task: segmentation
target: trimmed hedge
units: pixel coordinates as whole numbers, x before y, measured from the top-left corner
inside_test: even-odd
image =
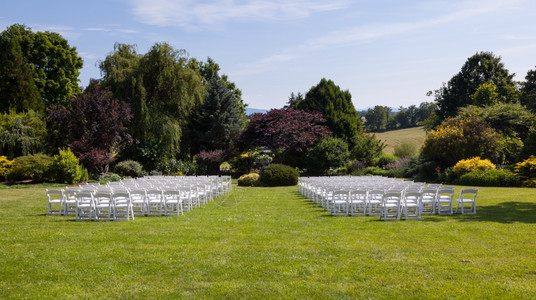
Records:
[[[276,186],[288,186],[297,185],[298,181],[299,174],[297,170],[289,166],[281,164],[270,164],[263,170],[260,176],[260,181],[262,185],[271,187]]]
[[[456,183],[461,185],[478,186],[485,186],[508,187],[513,187],[520,186],[520,181],[518,177],[514,175],[515,174],[508,170],[495,170],[479,171],[473,171],[460,176]]]

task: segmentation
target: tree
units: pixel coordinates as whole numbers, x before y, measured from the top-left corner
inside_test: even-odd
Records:
[[[518,98],[518,93],[513,78],[514,74],[510,74],[501,61],[501,58],[496,56],[491,52],[480,52],[470,57],[462,67],[460,72],[451,78],[448,83],[435,92],[435,96],[438,107],[437,115],[438,121],[442,121],[449,117],[454,117],[457,113],[459,108],[469,105],[473,103],[472,97],[477,91],[480,86],[485,83],[493,83],[496,87],[499,102],[508,103],[516,102]]]
[[[499,96],[497,92],[497,87],[494,83],[490,82],[486,82],[479,86],[475,93],[471,97],[473,104],[477,106],[482,106],[493,105],[499,103]]]
[[[256,113],[251,116],[250,121],[246,129],[242,134],[240,139],[243,144],[249,146],[255,146],[268,147],[274,155],[274,162],[285,163],[285,158],[289,152],[294,151],[302,153],[309,147],[313,145],[325,135],[330,133],[329,129],[325,124],[325,120],[321,114],[317,112],[308,112],[290,108],[286,109],[273,109],[265,114]]]
[[[363,132],[361,134],[355,137],[353,143],[355,147],[349,151],[351,151],[351,158],[368,164],[372,164],[375,159],[381,155],[385,145],[381,140],[377,139],[374,134],[367,134]]]
[[[128,103],[132,109],[133,121],[128,129],[138,143],[126,155],[144,164],[146,169],[153,170],[159,161],[178,157],[182,148],[186,147],[191,142],[184,139],[184,133],[191,123],[191,112],[202,103],[206,91],[202,76],[196,70],[191,67],[186,51],[173,49],[168,43],[156,43],[146,55],[141,56],[136,53],[134,46],[121,44],[116,44],[114,52],[109,55],[100,64],[101,71],[104,73],[103,84],[111,89],[115,97]]]
[[[382,131],[386,129],[390,113],[391,113],[391,109],[387,107],[377,105],[372,109],[368,109],[365,116],[366,120],[365,126],[366,125],[367,130],[373,132],[378,131]]]
[[[247,104],[245,104],[242,98],[242,91],[238,88],[234,82],[231,82],[226,74],[219,76],[220,66],[212,58],[208,57],[206,62],[199,61],[194,58],[190,59],[189,65],[192,69],[196,70],[203,78],[207,86],[210,86],[210,83],[214,77],[219,77],[227,89],[231,91],[234,97],[238,100],[237,104],[237,108],[244,122],[247,120],[246,111]]]
[[[46,124],[42,119],[42,115],[31,110],[27,112],[17,113],[13,110],[8,113],[0,114],[0,155],[6,156],[10,159],[21,156],[36,154],[45,150]]]
[[[306,94],[304,99],[293,104],[289,102],[289,106],[292,108],[313,112],[313,111],[320,112],[326,120],[326,124],[336,137],[341,138],[349,143],[350,148],[354,147],[354,138],[360,134],[362,125],[357,112],[352,102],[351,95],[348,90],[343,90],[332,81],[322,78],[320,82],[309,90]]]
[[[536,70],[529,70],[525,78],[526,81],[522,84],[520,99],[521,104],[527,107],[527,109],[536,114]]]
[[[243,128],[244,121],[239,110],[239,101],[234,93],[217,74],[210,80],[210,86],[204,102],[201,104],[199,117],[195,120],[194,132],[200,146],[200,150],[230,149]]]
[[[43,102],[41,101],[39,92],[34,81],[31,66],[24,57],[20,45],[20,38],[13,38],[6,40],[4,36],[0,36],[0,112],[8,112],[12,110],[19,113],[30,110],[37,111],[42,111],[44,107]]]
[[[489,159],[496,162],[499,158],[500,148],[498,144],[501,136],[483,119],[479,117],[472,117],[465,119],[448,119],[441,124],[436,130],[431,130],[425,139],[421,154],[427,159],[440,161],[446,166],[452,166],[459,160],[478,156]]]
[[[531,113],[523,106],[517,103],[498,103],[498,104],[481,107],[471,105],[461,109],[456,119],[464,119],[476,116],[483,118],[489,125],[497,131],[509,137],[516,137],[522,139],[526,138],[532,126],[536,123],[536,119],[535,115]]]
[[[308,171],[314,174],[323,174],[331,168],[337,168],[343,166],[347,163],[350,156],[347,143],[343,140],[339,138],[328,137],[324,137],[321,141],[308,151],[307,157],[308,165]]]
[[[67,137],[61,147],[68,146],[90,172],[99,174],[107,172],[109,164],[115,160],[117,155],[122,148],[132,143],[132,137],[128,134],[126,126],[132,116],[127,104],[112,98],[112,94],[108,90],[101,88],[97,83],[86,89],[82,95],[71,100],[70,105],[72,109],[68,110],[58,105],[50,109],[48,122],[50,126],[49,135],[61,134]],[[58,137],[53,137],[49,140],[58,141],[63,141]]]
[[[299,92],[296,94],[293,92],[291,92],[291,96],[290,94],[287,104],[287,105],[284,106],[284,108],[288,108],[295,107],[299,102],[304,101],[304,96],[303,94]]]
[[[4,53],[12,53],[8,55],[0,55],[1,77],[6,78],[7,74],[16,74],[19,79],[23,80],[20,84],[27,89],[27,101],[31,104],[29,108],[36,108],[34,98],[36,93],[31,86],[35,85],[36,89],[43,104],[37,107],[44,107],[55,104],[66,106],[69,102],[70,98],[81,93],[78,80],[79,72],[83,65],[83,61],[78,55],[75,47],[71,47],[65,39],[55,32],[39,32],[33,33],[30,28],[23,25],[16,24],[9,27],[0,34],[0,50]],[[0,93],[2,103],[9,103],[9,99]],[[31,70],[33,84],[27,74]],[[8,61],[14,57],[16,61]],[[17,99],[22,100],[19,95]]]

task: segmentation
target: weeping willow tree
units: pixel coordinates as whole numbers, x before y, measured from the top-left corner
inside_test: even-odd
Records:
[[[157,43],[144,56],[137,53],[134,45],[116,44],[113,51],[99,64],[103,75],[102,84],[110,88],[115,97],[129,103],[133,116],[129,131],[136,141],[134,147],[127,150],[126,155],[141,162],[149,169],[155,169],[159,161],[179,157],[182,149],[189,143],[185,138],[184,131],[191,121],[191,111],[202,102],[206,89],[200,74],[189,66],[189,59],[185,50],[176,50],[166,43]]]

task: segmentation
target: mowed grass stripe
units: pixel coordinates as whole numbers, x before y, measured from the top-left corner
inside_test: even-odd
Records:
[[[128,222],[75,222],[73,217],[44,216],[46,201],[44,188],[0,189],[0,229],[0,298],[223,298],[456,298],[534,298],[536,294],[536,248],[534,235],[536,223],[536,196],[532,189],[480,188],[477,216],[425,216],[422,221],[381,222],[377,217],[334,217],[299,194],[296,187],[274,188],[237,188],[202,208],[197,208],[178,217],[140,217]]]

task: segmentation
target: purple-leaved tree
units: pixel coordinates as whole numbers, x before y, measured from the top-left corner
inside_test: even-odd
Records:
[[[274,155],[274,162],[284,163],[287,154],[291,151],[300,152],[304,152],[307,148],[312,146],[324,136],[331,133],[331,132],[325,124],[326,121],[320,112],[308,112],[289,108],[287,109],[273,109],[265,114],[256,113],[251,116],[248,126],[241,136],[239,141],[248,146],[255,146],[268,147]]]

